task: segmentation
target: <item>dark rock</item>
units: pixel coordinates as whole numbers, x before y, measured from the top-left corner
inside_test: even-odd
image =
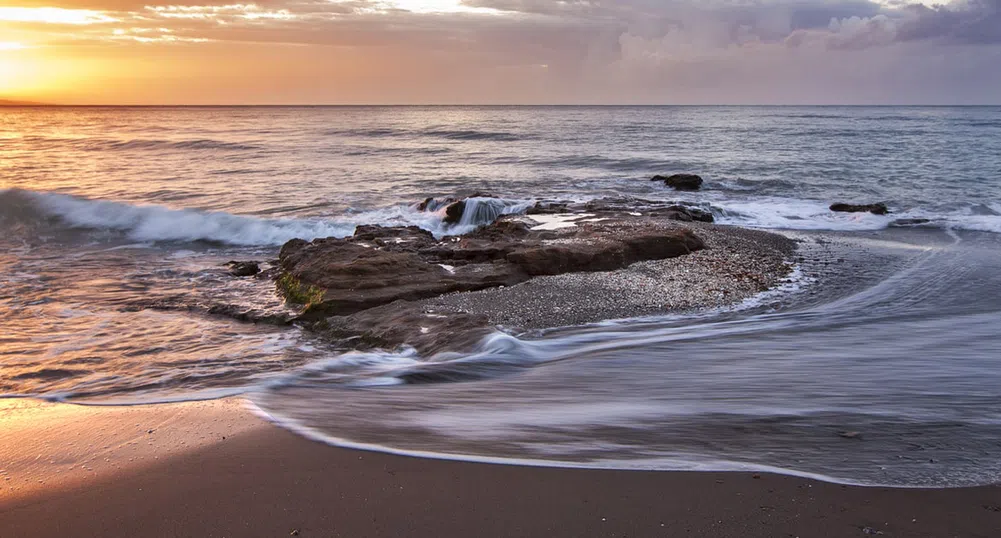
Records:
[[[637,261],[677,257],[705,247],[704,243],[689,230],[679,229],[670,234],[659,232],[639,233],[617,237],[598,237],[576,243],[537,244],[518,248],[507,254],[506,260],[516,265],[531,276],[560,274],[571,272],[609,271],[625,267]]]
[[[277,279],[280,274],[280,267],[278,267],[276,262],[274,266],[260,272],[253,278],[260,280],[272,280]]]
[[[449,197],[439,200],[430,196],[422,202],[416,205],[416,209],[420,211],[437,211],[442,208],[454,203],[458,201],[454,197]]]
[[[686,222],[696,221],[710,223],[714,222],[714,217],[712,213],[696,205],[683,202],[667,202],[625,197],[619,198],[606,197],[585,202],[556,201],[552,200],[538,202],[532,207],[524,211],[526,215],[542,215],[576,213],[594,213],[603,218],[614,217],[623,218],[641,215]]]
[[[447,224],[456,224],[461,221],[464,212],[466,208],[466,201],[462,200],[453,203],[447,206],[445,210],[445,216],[442,221]]]
[[[310,245],[310,242],[298,238],[287,241],[281,248],[279,252],[279,264],[281,264],[282,260],[299,252],[306,248]]]
[[[324,291],[323,302],[311,308],[311,314],[349,314],[398,300],[414,300],[432,297],[456,291],[470,291],[491,285],[474,282],[462,282],[439,265],[425,261],[413,253],[388,251],[362,246],[345,239],[328,238],[316,240],[298,248],[282,248],[281,267],[305,285],[317,287]]]
[[[383,239],[401,239],[434,240],[433,235],[428,231],[416,226],[396,227],[387,227],[376,225],[359,225],[355,230],[353,237],[357,239],[372,241]]]
[[[396,250],[390,245],[367,244],[388,236],[400,235],[401,229],[364,229],[362,234],[347,239],[327,238],[307,242],[293,239],[281,248],[280,267],[305,286],[313,286],[322,291],[322,300],[309,308],[307,319],[323,315],[347,315],[401,300],[414,301],[454,292],[471,291],[519,283],[537,275],[553,275],[570,272],[608,271],[625,267],[637,261],[670,258],[704,248],[704,243],[691,230],[669,226],[623,220],[587,224],[557,231],[532,231],[524,222],[505,217],[467,236],[449,237],[437,242],[420,233],[413,232],[428,247],[406,251]]]
[[[543,202],[537,202],[534,207],[529,208],[526,212],[527,215],[540,214],[557,214],[569,212],[568,203],[566,202],[559,202],[545,201]]]
[[[182,311],[221,316],[244,322],[283,326],[291,324],[295,316],[292,312],[283,310],[266,310],[227,303],[205,303],[201,301],[192,301],[189,296],[183,295],[182,296],[151,300],[138,300],[123,307],[122,311],[133,312],[147,310],[170,311]]]
[[[246,261],[242,262],[232,261],[228,263],[230,267],[229,271],[231,275],[238,277],[244,277],[253,276],[261,272],[259,264],[253,261]]]
[[[663,181],[668,186],[678,190],[686,190],[690,191],[699,190],[703,183],[703,178],[695,174],[674,174],[669,176],[657,175],[650,179],[653,181]]]
[[[656,209],[649,212],[649,216],[661,217],[684,222],[690,222],[695,221],[709,223],[713,223],[715,219],[712,213],[695,207],[680,205],[673,205],[660,209]]]
[[[653,202],[625,197],[621,198],[609,197],[604,197],[599,199],[589,200],[578,209],[590,213],[627,213],[633,211],[640,211],[649,206]]]
[[[514,240],[526,237],[531,233],[528,225],[524,221],[507,218],[501,218],[489,226],[483,227],[462,237],[462,239],[469,240],[486,240],[491,241]]]
[[[879,203],[859,205],[842,203],[836,203],[830,206],[830,210],[836,212],[869,212],[878,215],[884,215],[890,212],[884,203]]]
[[[333,316],[325,319],[324,334],[336,340],[349,340],[352,347],[364,349],[378,348],[391,349],[405,344],[413,347],[426,356],[445,350],[454,351],[471,349],[492,331],[485,315],[457,314],[442,315],[422,311],[418,305],[403,301],[398,301],[389,304],[344,316]]]
[[[930,223],[932,221],[930,219],[920,218],[911,218],[909,219],[897,219],[889,223],[889,226],[894,227],[902,227],[919,226]]]
[[[207,313],[213,315],[224,316],[239,321],[282,326],[291,324],[294,318],[292,314],[282,311],[269,311],[250,308],[229,304],[218,304],[207,307]]]
[[[398,227],[386,227],[375,225],[363,225],[357,227],[353,236],[353,241],[368,243],[387,250],[402,251],[414,251],[434,245],[437,241],[430,232],[416,226]]]

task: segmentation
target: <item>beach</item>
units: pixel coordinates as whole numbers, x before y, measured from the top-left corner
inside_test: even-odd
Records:
[[[0,522],[0,536],[734,536],[1001,536],[1001,338],[1001,188],[996,180],[1001,109],[762,107],[526,107],[187,109],[15,109],[0,127],[7,167],[0,176]]]
[[[6,482],[0,502],[0,528],[3,536],[406,536],[529,536],[552,537],[614,536],[853,537],[872,535],[919,537],[994,537],[1001,531],[1001,486],[947,489],[903,489],[847,486],[773,474],[616,471],[497,465],[415,458],[331,447],[299,437],[266,422],[238,400],[129,408],[124,412],[102,408],[65,409],[65,406],[21,401],[3,408],[4,421],[29,420],[18,436],[0,436]],[[78,462],[73,455],[54,463],[35,463],[31,456],[71,455],[73,445],[137,438],[149,457],[129,461],[130,445],[118,441],[106,456],[118,465],[91,465],[94,471],[78,479],[56,480],[53,471]],[[90,427],[67,433],[64,428],[85,416]],[[25,471],[45,485],[25,487]]]

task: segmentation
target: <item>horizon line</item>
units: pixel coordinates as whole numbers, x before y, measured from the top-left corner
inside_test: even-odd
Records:
[[[300,103],[276,104],[93,104],[47,103],[0,99],[0,107],[13,108],[189,108],[335,108],[396,107],[582,107],[744,107],[929,107],[1000,107],[1001,103],[949,104],[905,103],[840,104],[836,103],[810,104],[735,104],[731,103],[693,104],[680,103],[672,104],[638,103],[566,103],[562,104],[542,103],[494,103],[472,104],[424,103],[419,104],[387,103],[354,104],[348,103],[316,103],[312,104]]]

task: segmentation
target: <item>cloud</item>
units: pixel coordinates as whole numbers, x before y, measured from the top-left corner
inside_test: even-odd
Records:
[[[929,100],[982,100],[1001,93],[995,74],[1001,40],[1000,0],[955,0],[942,6],[904,0],[258,0],[19,0],[19,30],[34,32],[39,46],[62,47],[86,44],[111,49],[109,57],[132,45],[161,51],[195,65],[229,61],[239,47],[256,47],[247,55],[257,55],[265,47],[297,46],[275,54],[275,65],[254,66],[283,73],[282,92],[299,79],[313,86],[303,92],[315,100],[324,82],[353,69],[362,74],[329,90],[334,100],[355,94],[396,102],[409,102],[413,96],[440,102],[473,99],[480,102],[772,102]],[[77,24],[46,18],[32,8],[57,9],[84,22]],[[0,31],[15,21],[0,10]]]
[[[1001,43],[1001,0],[963,0],[944,5],[927,6],[922,4],[906,4],[873,16],[865,17],[855,16],[832,19],[826,31],[813,30],[794,32],[785,40],[788,44],[796,46],[821,40],[833,49],[861,49],[899,43],[919,41],[935,41],[944,45],[960,45],[973,44],[987,45]]]
[[[940,6],[928,7],[920,4],[907,6],[902,10],[909,15],[904,21],[898,34],[901,40],[913,40],[943,38],[956,43],[988,44],[1001,43],[1001,0],[971,0]]]

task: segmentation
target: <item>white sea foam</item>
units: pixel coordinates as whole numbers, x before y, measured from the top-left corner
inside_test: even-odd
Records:
[[[322,237],[344,237],[352,235],[358,225],[376,224],[391,226],[415,225],[428,230],[438,236],[468,233],[502,215],[523,212],[533,204],[529,201],[511,201],[489,198],[469,198],[460,222],[453,224],[444,223],[445,207],[435,211],[420,211],[408,205],[398,205],[360,213],[341,215],[330,218],[263,218],[189,209],[175,209],[157,205],[136,205],[120,202],[88,199],[59,193],[10,190],[0,192],[0,202],[14,204],[28,200],[39,216],[57,219],[69,227],[121,231],[133,240],[145,242],[166,241],[209,241],[242,246],[279,245],[293,238],[310,240]]]
[[[27,192],[29,197],[44,215],[57,218],[71,227],[118,230],[126,233],[131,239],[139,241],[212,241],[235,245],[278,245],[294,238],[309,238],[350,235],[355,227],[343,223],[304,219],[264,219],[218,212],[208,212],[186,209],[175,209],[154,205],[133,205],[125,203],[81,198],[55,193]]]
[[[719,223],[764,228],[804,230],[838,230],[851,231],[874,230],[885,228],[891,221],[899,216],[881,216],[868,213],[842,213],[830,211],[828,204],[822,202],[783,198],[757,198],[744,201],[728,201],[717,204],[722,211],[717,220]]]
[[[962,216],[948,216],[944,220],[948,227],[965,230],[1001,233],[1001,216],[987,215],[966,215]]]
[[[905,219],[928,219],[927,225],[941,228],[1001,233],[1001,215],[975,215],[970,208],[945,212],[919,207],[901,211],[897,210],[887,215],[876,215],[868,212],[850,213],[831,211],[826,202],[785,198],[768,197],[743,200],[727,200],[714,203],[717,223],[750,227],[774,229],[824,231],[867,231],[885,229],[895,221]],[[998,205],[990,204],[990,208],[1000,213]]]

